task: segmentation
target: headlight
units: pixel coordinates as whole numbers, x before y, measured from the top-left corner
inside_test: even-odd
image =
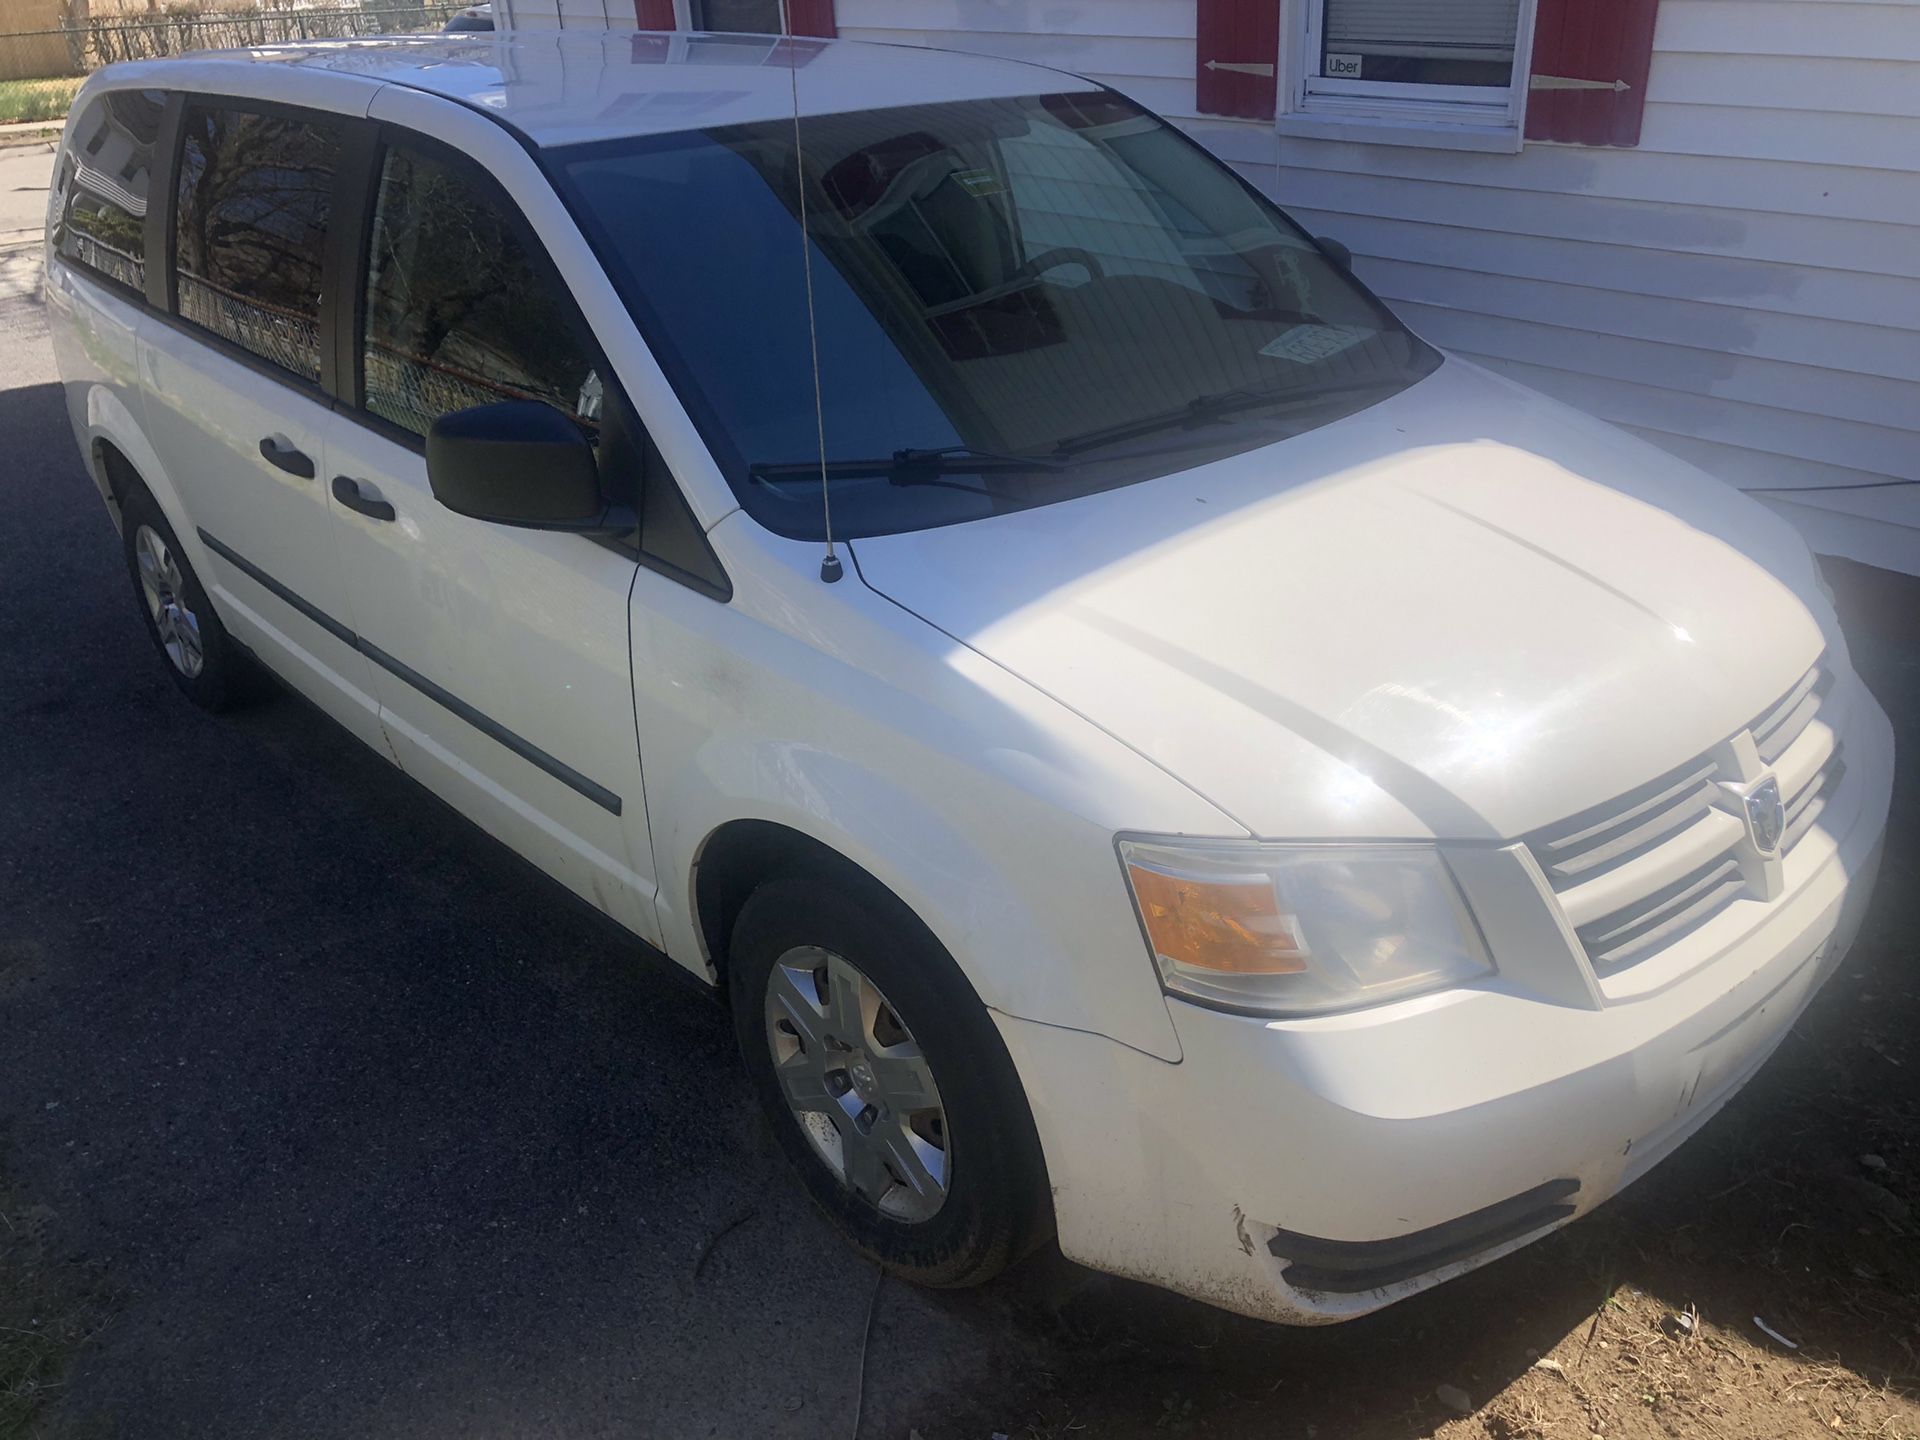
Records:
[[[1275,1014],[1302,1014],[1357,1007],[1466,981],[1493,969],[1465,904],[1436,849],[1423,845],[1270,845],[1251,842],[1120,840],[1119,851],[1139,915],[1166,990],[1210,1004]]]

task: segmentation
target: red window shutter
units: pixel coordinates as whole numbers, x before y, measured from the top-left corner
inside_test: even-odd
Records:
[[[1527,138],[1595,145],[1634,146],[1639,140],[1653,45],[1657,0],[1539,0],[1525,125]]]
[[[1278,55],[1281,0],[1197,0],[1196,84],[1198,109],[1201,113],[1270,120],[1276,115],[1276,63]]]
[[[790,27],[792,35],[832,38],[837,35],[833,0],[787,0]]]
[[[638,28],[647,31],[670,31],[676,29],[673,0],[634,0],[634,9]]]

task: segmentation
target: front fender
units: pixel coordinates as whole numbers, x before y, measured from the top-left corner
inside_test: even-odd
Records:
[[[847,755],[782,741],[753,746],[731,736],[705,749],[699,770],[714,785],[699,798],[684,789],[664,807],[676,818],[665,839],[673,857],[675,919],[688,917],[687,943],[699,948],[692,877],[705,842],[727,821],[751,817],[785,826],[834,851],[871,875],[919,916],[959,964],[986,1004],[1011,1016],[1108,1035],[1163,1059],[1178,1059],[1178,1044],[1135,922],[1107,831],[1065,816],[1007,825],[985,838],[944,815],[933,797],[913,791]]]
[[[1017,1018],[1097,1032],[1169,1061],[1179,1059],[1179,1043],[1141,941],[1108,831],[1070,822],[1005,826],[992,849],[967,834],[930,800],[850,757],[782,740],[755,746],[739,736],[709,744],[696,771],[706,785],[677,785],[661,807],[675,818],[663,837],[671,880],[660,892],[660,924],[670,932],[670,950],[683,958],[702,954],[692,877],[707,840],[731,820],[764,820],[798,832],[859,866],[915,913],[956,960],[985,1004]]]
[[[816,553],[742,521],[753,530],[721,553],[736,587],[732,604],[720,605],[671,584],[636,586],[634,616],[636,706],[657,872],[659,920],[668,953],[694,969],[706,968],[693,890],[695,867],[708,838],[730,820],[762,820],[789,827],[858,864],[914,911],[953,956],[986,1005],[1018,1018],[1102,1034],[1166,1061],[1179,1058],[1178,1042],[1122,877],[1113,835],[1130,828],[1223,835],[1246,833],[1194,793],[1081,717],[852,580],[822,586]]]

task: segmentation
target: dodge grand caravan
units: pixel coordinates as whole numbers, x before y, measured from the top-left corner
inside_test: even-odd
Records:
[[[73,429],[122,541],[140,611],[178,687],[209,710],[238,701],[262,666],[484,829],[727,997],[750,1082],[804,1187],[862,1252],[926,1284],[980,1282],[1055,1232],[1066,1256],[1254,1315],[1305,1324],[1359,1315],[1487,1261],[1595,1207],[1670,1153],[1754,1073],[1844,954],[1867,902],[1889,799],[1891,729],[1855,675],[1809,554],[1784,522],[1671,456],[1421,341],[1282,211],[1159,119],[1102,86],[1050,70],[928,51],[732,36],[550,33],[313,44],[110,67],[84,86],[58,156],[47,234],[47,296]]]

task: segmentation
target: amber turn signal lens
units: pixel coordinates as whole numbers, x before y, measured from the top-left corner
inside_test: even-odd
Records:
[[[1131,862],[1128,867],[1133,890],[1154,951],[1169,962],[1197,969],[1236,974],[1295,974],[1307,969],[1308,950],[1294,917],[1281,911],[1270,876],[1252,875],[1243,880],[1205,881],[1172,875]]]

